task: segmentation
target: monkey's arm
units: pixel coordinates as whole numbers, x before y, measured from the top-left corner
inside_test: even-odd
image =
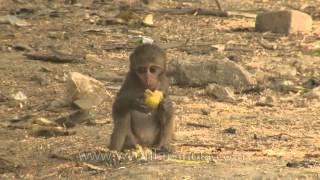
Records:
[[[117,96],[113,105],[112,110],[113,121],[114,123],[113,132],[111,136],[110,149],[114,150],[121,151],[125,142],[127,136],[131,136],[131,116],[130,112],[132,109],[133,99],[133,94],[124,91],[120,91],[117,95]]]
[[[163,97],[165,98],[161,101],[157,110],[157,115],[159,120],[161,124],[166,124],[166,121],[170,120],[170,118],[171,120],[174,112],[174,110],[171,99],[168,97]]]
[[[157,115],[156,115],[160,123],[160,136],[158,144],[158,148],[159,148],[166,151],[171,151],[170,142],[171,141],[174,127],[173,116],[174,108],[173,110],[172,101],[167,97],[164,99],[163,99],[159,106],[157,111]]]
[[[130,92],[122,93],[118,95],[116,100],[113,106],[113,114],[123,114],[127,113],[131,110],[136,110],[140,112],[145,112],[145,113],[153,111],[152,110],[145,102],[144,92],[143,91],[139,93],[134,93]]]
[[[134,100],[134,98],[132,94],[128,93],[119,93],[117,96],[115,101],[113,105],[112,112],[113,116],[116,115],[116,116],[119,115],[130,113],[129,112],[132,108]]]
[[[120,151],[122,150],[124,143],[126,138],[129,133],[131,127],[130,117],[130,113],[127,113],[122,116],[115,114],[113,115],[114,121],[114,127],[113,132],[111,136],[110,149]]]

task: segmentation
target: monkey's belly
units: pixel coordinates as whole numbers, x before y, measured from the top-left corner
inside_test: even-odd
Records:
[[[136,111],[132,111],[131,116],[132,129],[133,133],[136,137],[138,139],[138,143],[142,145],[148,145],[146,146],[154,145],[156,142],[159,135],[160,129],[159,123],[155,121],[155,119],[151,113],[143,113]]]

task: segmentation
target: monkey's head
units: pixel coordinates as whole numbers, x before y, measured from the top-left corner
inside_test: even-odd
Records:
[[[144,44],[136,48],[130,56],[130,73],[131,73],[137,77],[144,87],[145,89],[149,89],[154,90],[160,87],[161,78],[164,74],[166,70],[166,55],[164,51],[159,47],[155,45],[149,44]]]

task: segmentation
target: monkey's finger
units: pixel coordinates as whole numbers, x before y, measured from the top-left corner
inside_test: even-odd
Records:
[[[147,112],[151,112],[153,110],[142,101],[138,100],[135,102],[134,109],[140,112],[147,113]]]
[[[164,99],[160,102],[160,106],[158,107],[160,107],[164,110],[172,108],[173,104],[172,106],[172,101],[170,99],[166,98]]]
[[[151,112],[152,110],[149,106],[142,104],[144,105],[141,105],[138,107],[138,111],[145,113]]]

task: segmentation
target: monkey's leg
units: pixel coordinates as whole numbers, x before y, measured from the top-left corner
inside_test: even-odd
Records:
[[[113,132],[111,136],[110,149],[120,151],[122,150],[123,146],[128,135],[129,130],[131,130],[130,124],[131,125],[130,120],[131,122],[130,113],[128,113],[122,117],[114,117],[114,125]]]
[[[129,149],[133,148],[138,144],[138,140],[135,136],[132,131],[132,124],[130,123],[132,123],[130,120],[129,124],[130,122],[129,126],[130,128],[128,130],[128,134],[125,140],[124,147],[124,149]]]

